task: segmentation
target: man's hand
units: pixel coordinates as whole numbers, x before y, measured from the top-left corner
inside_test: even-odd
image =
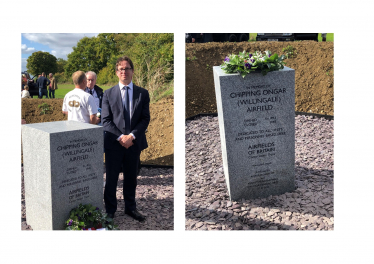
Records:
[[[96,114],[92,114],[94,115],[90,115],[90,124],[94,124],[95,125],[99,123],[100,122],[100,118],[97,117]]]
[[[120,138],[119,142],[121,145],[127,149],[133,145],[133,137],[130,135],[124,135]]]

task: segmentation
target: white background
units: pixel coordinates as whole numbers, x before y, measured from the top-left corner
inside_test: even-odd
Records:
[[[118,1],[38,1],[1,2],[1,69],[1,143],[0,227],[1,231],[0,262],[5,263],[78,263],[122,262],[127,263],[314,263],[369,263],[373,261],[372,247],[373,227],[373,162],[373,86],[372,82],[373,32],[372,9],[368,1],[223,1]],[[21,231],[20,214],[20,137],[20,122],[21,110],[19,85],[21,33],[79,33],[83,32],[156,33],[175,33],[175,167],[174,171],[175,187],[175,231],[70,232],[60,231],[31,232]],[[184,231],[184,187],[185,69],[184,32],[334,32],[335,62],[334,76],[335,102],[335,198],[335,230],[327,232],[305,231],[286,232],[282,231]]]

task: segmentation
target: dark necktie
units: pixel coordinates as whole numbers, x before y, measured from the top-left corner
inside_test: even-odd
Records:
[[[93,95],[92,91],[93,90],[89,89],[89,93],[92,95]]]
[[[128,93],[129,88],[130,87],[126,86],[124,88],[126,92],[125,93],[125,99],[124,110],[125,128],[125,133],[126,135],[130,134],[131,131],[130,126],[130,111],[129,106],[130,108],[129,101],[129,91]]]

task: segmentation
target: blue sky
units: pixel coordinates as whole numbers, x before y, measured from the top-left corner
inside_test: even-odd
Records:
[[[40,51],[48,52],[53,55],[57,58],[67,59],[67,55],[73,51],[72,47],[75,46],[80,39],[86,36],[89,37],[97,36],[99,33],[22,33],[21,44],[21,65],[22,71],[26,70],[27,59],[33,52]]]

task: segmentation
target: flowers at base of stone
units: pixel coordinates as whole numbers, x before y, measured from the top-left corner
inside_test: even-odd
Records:
[[[271,71],[276,71],[284,68],[285,62],[284,63],[285,56],[283,55],[279,57],[277,53],[272,54],[271,51],[266,50],[263,55],[263,52],[258,51],[251,53],[244,51],[238,54],[233,54],[226,56],[222,65],[221,66],[222,70],[227,74],[238,73],[244,78],[248,74],[252,72],[259,71],[264,75]]]
[[[66,230],[96,230],[104,228],[106,230],[118,230],[118,226],[113,224],[115,223],[112,218],[107,217],[107,215],[104,211],[100,211],[98,207],[93,206],[89,204],[84,205],[80,204],[79,206],[71,210],[69,219],[65,222]]]

